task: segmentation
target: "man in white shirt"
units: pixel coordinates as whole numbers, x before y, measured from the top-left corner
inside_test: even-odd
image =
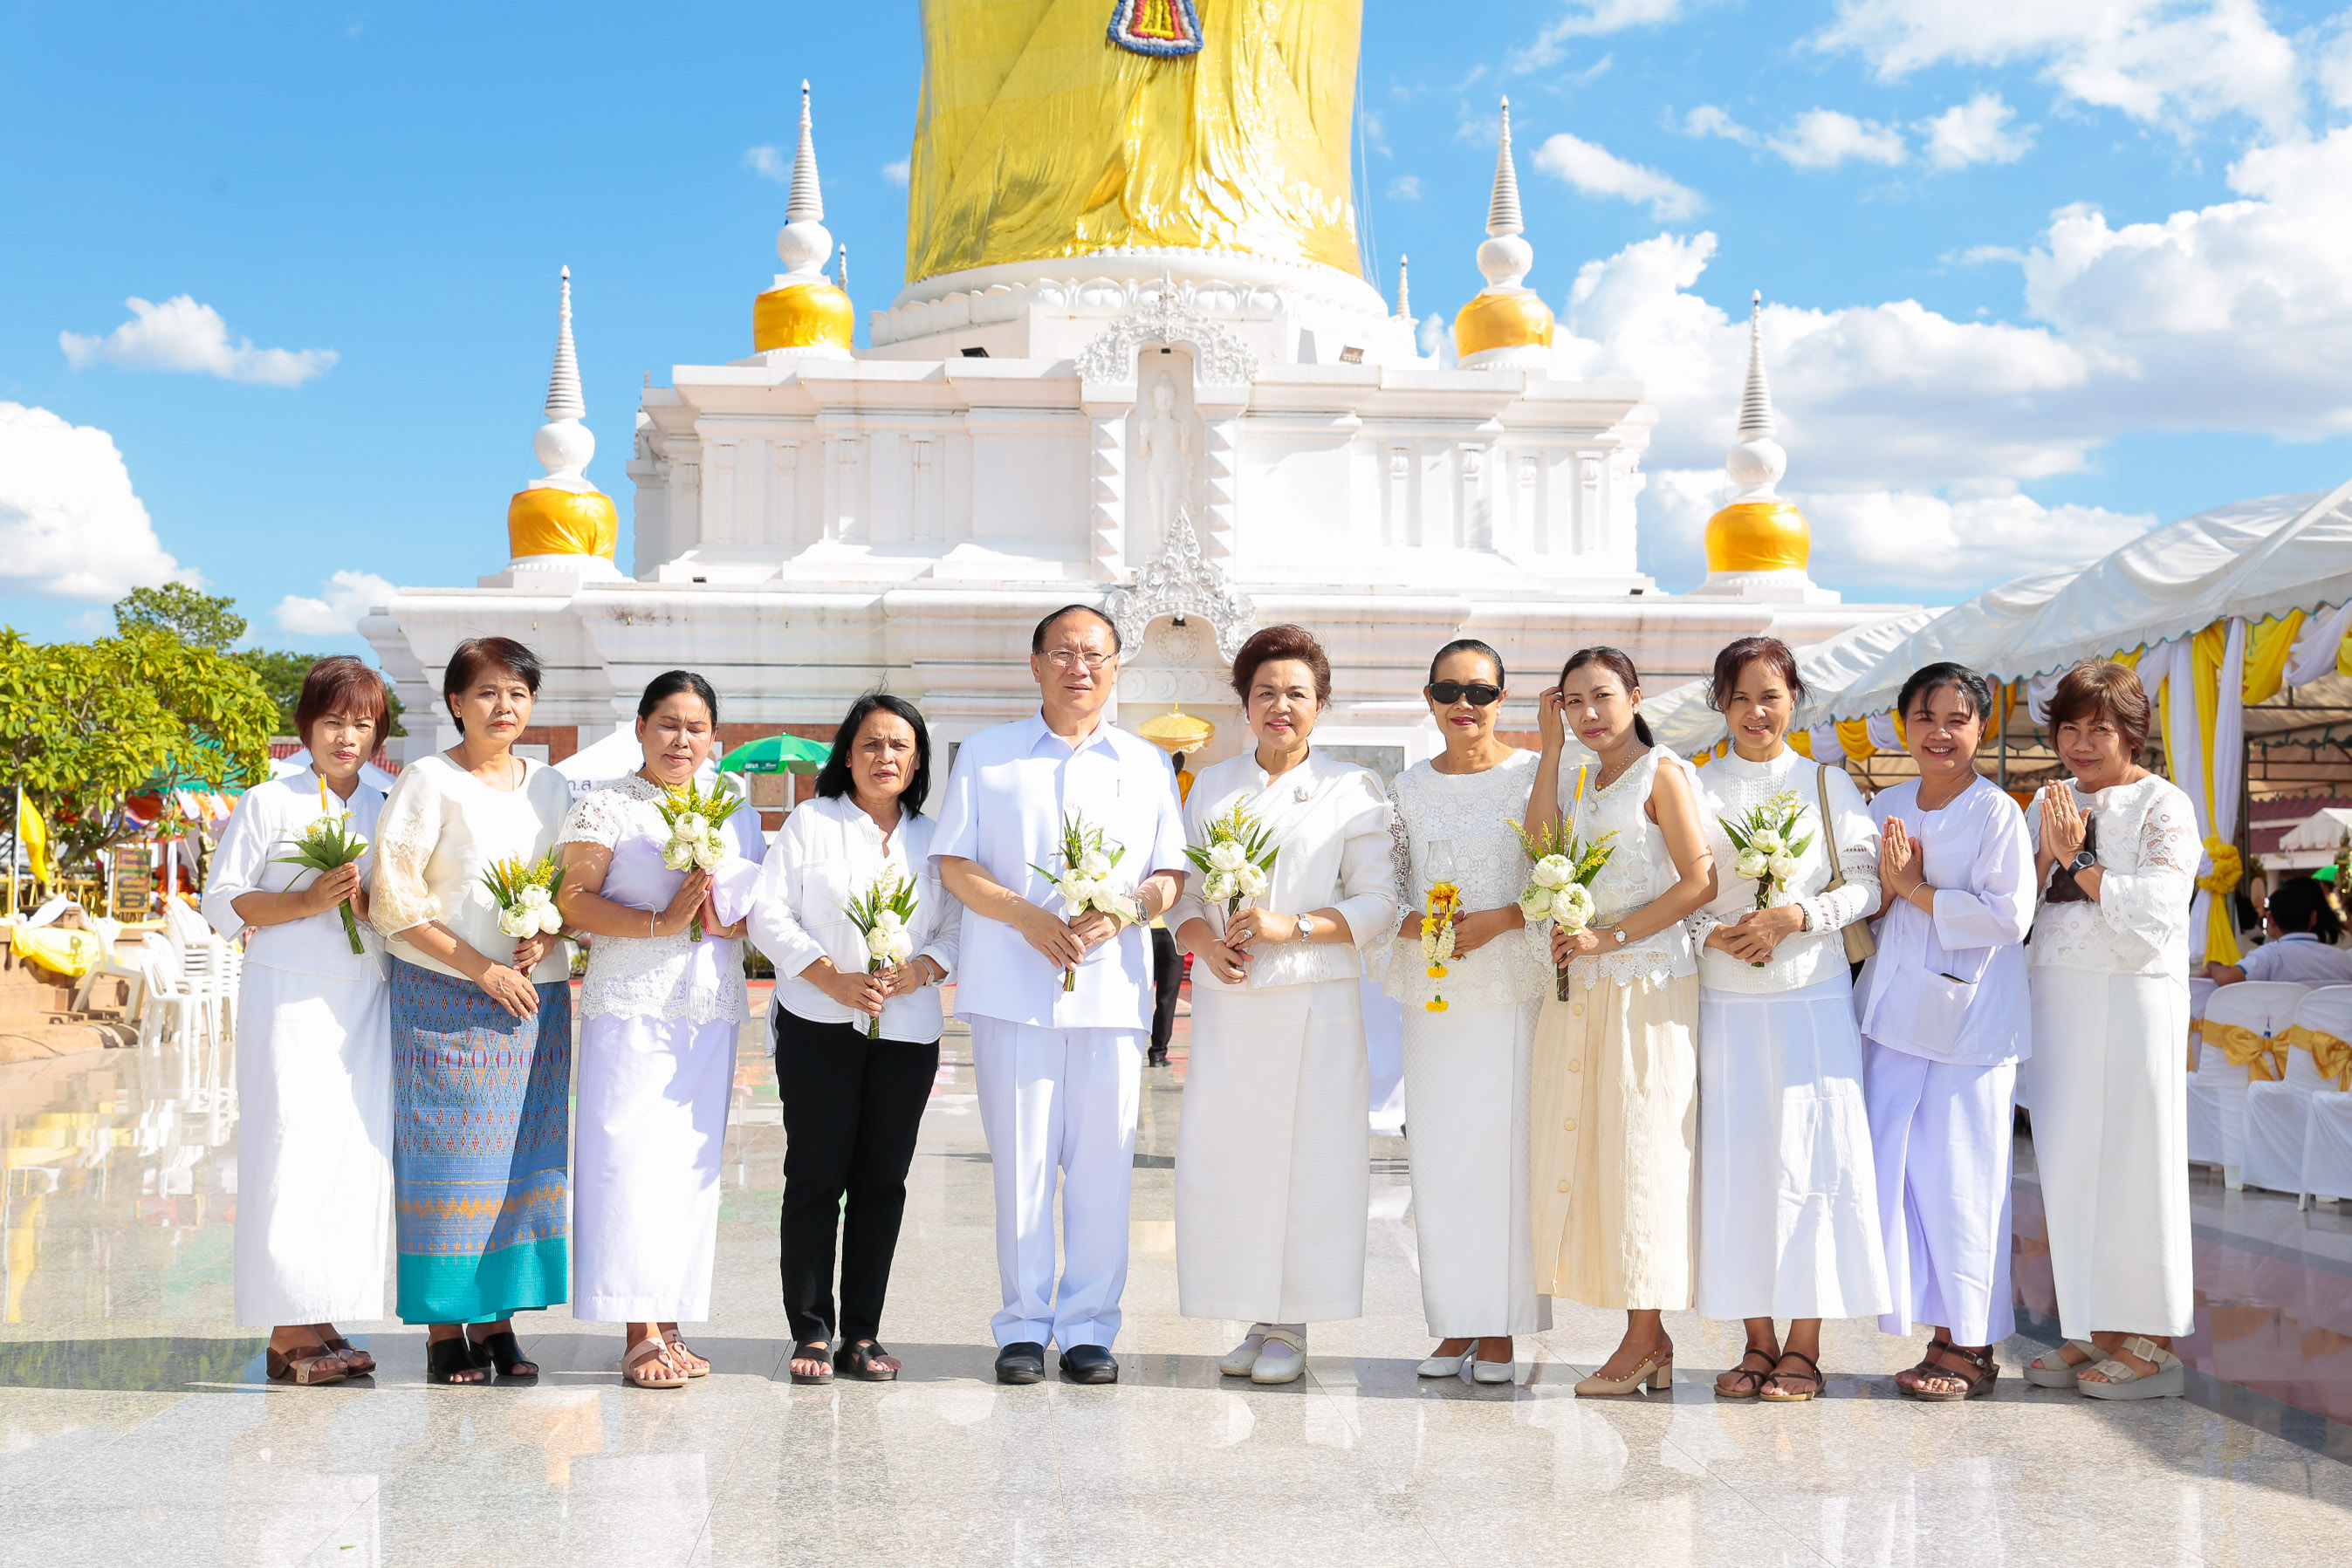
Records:
[[[967,908],[956,1010],[971,1023],[980,1111],[993,1165],[1003,1308],[992,1318],[1000,1383],[1040,1382],[1047,1340],[1060,1343],[1062,1372],[1077,1383],[1115,1383],[1114,1343],[1128,1261],[1129,1190],[1143,1051],[1149,1037],[1152,972],[1147,925],[1170,907],[1183,884],[1184,832],[1179,799],[1163,754],[1105,721],[1120,657],[1117,629],[1098,611],[1075,604],[1050,614],[1033,632],[1030,664],[1042,697],[1037,716],[980,732],[961,744],[931,846],[944,884]],[[1121,912],[1066,918],[1043,868],[1057,870],[1064,821],[1075,817],[1121,852],[1109,880],[1121,894]],[[1056,1172],[1062,1173],[1063,1271],[1056,1290],[1054,1216]]]

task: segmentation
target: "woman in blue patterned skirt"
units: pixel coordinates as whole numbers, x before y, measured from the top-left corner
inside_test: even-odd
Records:
[[[470,1383],[537,1374],[512,1331],[511,1314],[567,1301],[567,1147],[572,1039],[567,948],[559,935],[505,936],[484,873],[502,860],[533,862],[549,854],[570,800],[567,782],[550,767],[513,755],[541,681],[540,664],[528,649],[507,638],[465,641],[446,665],[443,699],[462,737],[457,747],[408,763],[391,789],[379,820],[370,915],[390,948],[398,1313],[404,1322],[429,1323],[428,1377],[436,1383]]]

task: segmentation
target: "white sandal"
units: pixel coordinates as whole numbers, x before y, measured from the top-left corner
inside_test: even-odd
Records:
[[[1304,1336],[1280,1327],[1265,1328],[1262,1342],[1268,1349],[1262,1351],[1250,1374],[1252,1382],[1258,1385],[1279,1385],[1295,1381],[1302,1375],[1305,1364],[1306,1347]],[[1288,1347],[1289,1354],[1271,1354],[1271,1347],[1278,1344]]]
[[[2113,1400],[2138,1400],[2185,1396],[2185,1365],[2174,1354],[2142,1335],[2124,1339],[2119,1349],[2158,1367],[2153,1374],[2140,1374],[2118,1359],[2105,1359],[2095,1368],[2105,1382],[2077,1381],[2077,1392],[2092,1397]]]
[[[2065,1363],[2063,1351],[2045,1352],[2021,1369],[2021,1375],[2028,1383],[2036,1386],[2064,1389],[2077,1388],[2079,1373],[2105,1360],[2105,1353],[2088,1340],[2070,1339],[2064,1343],[2086,1357],[2079,1364]],[[2055,1356],[2060,1364],[2053,1366],[2042,1364],[2044,1357]]]

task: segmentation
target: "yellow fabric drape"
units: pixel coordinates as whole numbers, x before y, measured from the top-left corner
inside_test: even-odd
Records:
[[[2204,762],[2201,771],[2207,822],[2218,821],[2214,788],[2215,765],[2214,749],[2221,700],[2220,677],[2226,657],[2231,622],[2225,617],[2196,633],[2190,643],[2192,691],[2198,727],[2197,744]],[[2242,875],[2242,862],[2235,847],[2210,835],[2203,844],[2215,867],[2211,873],[2198,877],[2198,884],[2209,894],[2206,955],[2210,961],[2234,965],[2242,955],[2231,916],[2230,899]]]
[[[17,791],[17,814],[16,833],[36,880],[42,884],[53,886],[58,881],[50,852],[49,837],[44,818],[21,789]]]
[[[2284,669],[2305,617],[2303,612],[2294,610],[2283,618],[2270,617],[2249,627],[2246,643],[2242,701],[2248,706],[2257,705],[2273,696],[2283,688]]]
[[[2244,1026],[2221,1023],[2209,1019],[2200,1021],[2200,1038],[2222,1050],[2231,1064],[2248,1068],[2250,1080],[2278,1082],[2282,1077],[2285,1046],[2280,1039],[2263,1036]]]
[[[1807,730],[1790,729],[1784,737],[1791,749],[1809,759],[1812,759],[1811,734]]]
[[[58,974],[77,979],[89,974],[101,959],[101,946],[97,936],[89,931],[46,926],[35,928],[17,927],[9,937],[19,956]]]
[[[1850,760],[1866,761],[1875,755],[1875,748],[1868,737],[1866,719],[1836,721],[1835,729],[1841,748]]]
[[[2320,1030],[2296,1025],[2281,1031],[2274,1040],[2283,1047],[2302,1049],[2311,1052],[2322,1078],[2336,1078],[2338,1090],[2352,1091],[2352,1043]]]
[[[1317,263],[1360,276],[1349,172],[1361,0],[1196,0],[1203,47],[1186,57],[1151,57],[1115,47],[1107,37],[1109,0],[926,0],[921,8],[923,73],[908,192],[907,277],[911,281],[982,266],[1077,256],[1112,247],[1170,247],[1237,252],[1285,262]]]

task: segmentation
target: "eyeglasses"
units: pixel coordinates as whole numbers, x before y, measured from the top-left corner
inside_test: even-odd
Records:
[[[1106,664],[1112,662],[1118,656],[1115,653],[1092,653],[1066,648],[1049,651],[1045,656],[1057,667],[1066,672],[1072,671],[1081,663],[1089,673],[1099,672]]]
[[[1502,695],[1502,687],[1483,683],[1466,684],[1449,682],[1436,682],[1426,687],[1429,697],[1441,706],[1449,706],[1466,698],[1473,706],[1483,707],[1495,704]]]

